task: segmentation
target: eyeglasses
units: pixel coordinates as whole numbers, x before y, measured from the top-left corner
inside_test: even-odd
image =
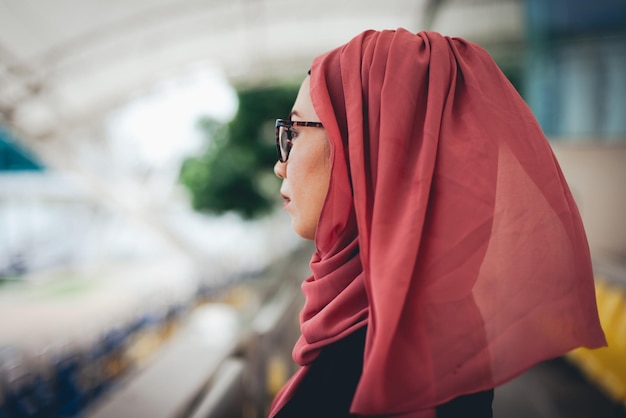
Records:
[[[275,124],[276,130],[276,147],[279,161],[283,163],[287,162],[293,142],[293,133],[291,129],[293,126],[306,127],[323,127],[322,122],[317,122],[297,121],[277,119]]]

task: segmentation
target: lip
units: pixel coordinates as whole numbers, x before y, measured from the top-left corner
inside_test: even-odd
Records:
[[[291,201],[291,199],[286,195],[282,193],[281,192],[281,197],[282,197],[284,201],[283,206],[286,207]]]

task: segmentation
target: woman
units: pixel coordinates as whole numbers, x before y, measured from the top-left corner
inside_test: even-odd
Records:
[[[302,335],[293,349],[293,358],[302,367],[277,396],[270,412],[271,417],[303,417],[384,416],[420,418],[433,417],[491,417],[492,389],[540,361],[558,356],[578,346],[597,347],[606,344],[597,316],[589,252],[580,217],[551,149],[527,106],[484,50],[465,40],[424,32],[413,34],[401,29],[394,31],[366,31],[343,46],[315,59],[298,95],[289,121],[277,121],[279,160],[273,169],[282,182],[281,192],[295,232],[316,242],[316,250],[310,265],[313,274],[301,286],[307,300],[300,316]]]

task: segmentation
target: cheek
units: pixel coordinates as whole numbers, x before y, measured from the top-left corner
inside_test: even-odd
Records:
[[[288,168],[287,178],[290,184],[292,191],[292,198],[300,206],[299,209],[303,211],[316,206],[315,202],[319,197],[323,188],[322,186],[325,179],[324,172],[309,161],[297,166],[294,163],[294,169],[290,171]]]
[[[330,172],[329,162],[320,159],[314,170],[311,171],[307,179],[307,195],[310,214],[316,224],[318,220],[325,201],[329,186]]]
[[[294,204],[293,218],[294,228],[302,237],[313,239],[329,186],[330,174],[330,163],[326,152],[318,152],[322,149],[318,149],[317,152],[308,154],[308,158],[314,156],[317,158],[310,158],[299,160],[294,159],[291,166],[287,165],[287,176],[292,192],[292,201]]]
[[[321,143],[314,147],[305,148],[299,149],[297,153],[292,152],[293,156],[287,165],[287,179],[293,189],[293,192],[308,198],[317,198],[321,194],[325,195],[328,185],[330,174],[330,163],[328,153]]]

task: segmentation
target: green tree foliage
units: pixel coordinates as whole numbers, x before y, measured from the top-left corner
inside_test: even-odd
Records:
[[[218,214],[230,211],[236,212],[248,219],[253,218],[269,211],[278,196],[279,181],[273,174],[272,169],[276,159],[274,122],[276,118],[286,117],[292,106],[297,93],[297,87],[266,87],[242,90],[238,92],[239,105],[237,114],[229,124],[221,124],[209,118],[201,119],[200,125],[210,142],[206,150],[202,155],[187,159],[182,166],[179,179],[191,194],[192,205],[195,210]]]

